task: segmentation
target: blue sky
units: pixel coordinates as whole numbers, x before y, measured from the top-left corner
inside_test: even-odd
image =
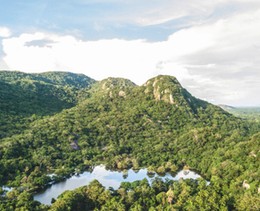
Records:
[[[200,0],[134,0],[128,1],[124,0],[65,0],[61,1],[39,0],[16,0],[8,1],[0,0],[0,69],[7,70],[19,70],[27,72],[60,71],[69,71],[83,73],[95,79],[100,80],[110,76],[128,78],[138,84],[142,84],[151,77],[160,74],[175,75],[183,86],[196,96],[216,104],[225,104],[241,106],[260,106],[260,99],[258,95],[260,88],[260,0],[214,0],[210,1]]]
[[[109,39],[115,38],[130,39],[146,39],[151,41],[164,40],[177,29],[182,27],[184,20],[171,20],[166,23],[157,25],[147,25],[137,24],[135,17],[138,19],[138,14],[144,14],[147,6],[144,4],[149,4],[149,1],[140,1],[142,3],[135,3],[139,1],[129,1],[134,3],[126,3],[126,1],[113,1],[109,0],[105,1],[84,1],[80,0],[76,1],[44,1],[40,0],[36,1],[29,0],[27,1],[0,1],[2,5],[0,9],[1,17],[0,24],[13,28],[13,33],[17,34],[25,32],[23,31],[32,32],[39,30],[44,30],[50,32],[66,34],[72,34],[88,40]],[[152,3],[152,6],[148,6],[148,8],[155,8],[158,3]],[[140,21],[143,15],[140,15]]]

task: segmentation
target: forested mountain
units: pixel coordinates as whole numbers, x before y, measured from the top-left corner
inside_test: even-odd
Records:
[[[95,82],[94,80],[81,74],[77,74],[62,72],[48,72],[40,74],[28,74],[20,72],[0,71],[0,130],[1,132],[0,137],[11,136],[9,135],[21,132],[21,129],[24,129],[25,123],[45,115],[51,115],[57,113],[66,108],[70,108],[75,106],[80,96],[80,91],[88,87]]]
[[[1,88],[1,108],[2,118],[0,148],[0,184],[19,188],[3,197],[0,207],[7,210],[22,208],[30,210],[94,210],[132,210],[200,210],[255,210],[260,209],[259,193],[260,181],[260,130],[258,124],[245,121],[230,114],[218,107],[194,97],[184,89],[174,77],[161,75],[149,80],[141,87],[128,80],[120,78],[110,78],[97,82],[85,76],[68,73],[62,73],[26,74],[18,72],[2,72],[0,76]],[[137,185],[122,184],[120,189],[115,191],[105,189],[99,184],[95,182],[90,186],[66,193],[55,202],[52,207],[44,206],[32,201],[31,193],[45,187],[51,181],[46,173],[55,173],[57,181],[75,172],[82,171],[101,163],[112,169],[138,169],[145,167],[152,171],[160,173],[170,172],[174,173],[181,168],[191,168],[201,173],[209,181],[210,185],[194,181],[179,183],[155,182],[151,188],[145,181]],[[10,125],[19,122],[20,115],[26,115],[30,121],[23,121],[15,132],[9,132]],[[34,89],[38,98],[29,97]],[[8,122],[8,128],[3,130],[3,123]],[[249,188],[242,187],[246,180]],[[146,190],[148,194],[141,194],[140,190]],[[99,191],[99,195],[95,195],[95,191]],[[20,103],[27,106],[19,107]],[[34,117],[41,114],[41,118]],[[138,201],[138,197],[143,200]]]
[[[95,82],[94,80],[81,74],[77,74],[61,72],[48,72],[40,74],[28,74],[20,72],[0,71],[0,101],[1,99],[0,109],[6,113],[18,115],[25,115],[36,114],[43,115],[56,113],[65,108],[69,108],[76,105],[79,90],[88,87]]]

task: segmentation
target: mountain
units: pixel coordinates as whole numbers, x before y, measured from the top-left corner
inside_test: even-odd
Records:
[[[0,141],[0,180],[2,185],[19,186],[28,192],[45,187],[50,182],[47,173],[55,173],[58,179],[71,175],[76,169],[82,171],[101,163],[105,164],[107,168],[123,170],[131,168],[136,169],[145,168],[162,174],[166,172],[176,173],[178,169],[185,167],[195,169],[214,185],[214,192],[223,202],[226,209],[236,209],[240,206],[239,201],[244,200],[254,201],[259,185],[260,127],[230,114],[219,107],[196,98],[181,86],[175,77],[160,75],[149,80],[141,87],[126,79],[118,78],[110,78],[96,82],[86,77],[85,85],[69,82],[62,76],[55,76],[51,74],[37,75],[37,81],[34,75],[25,75],[34,83],[47,83],[38,94],[41,99],[48,102],[54,95],[43,95],[50,86],[64,90],[63,100],[74,99],[68,107],[54,106],[56,111],[40,118],[32,119],[28,122],[23,122],[18,132],[5,135]],[[242,186],[243,180],[247,180],[251,187],[249,196]],[[17,89],[14,93],[31,106],[32,98],[25,99]],[[24,77],[19,76],[23,73],[12,73],[16,81],[25,81]],[[1,92],[8,92],[8,86],[2,86]],[[213,190],[213,186],[204,186],[203,190]],[[17,112],[23,114],[21,108],[13,107]],[[6,103],[14,102],[13,98],[5,99]],[[11,124],[16,124],[18,119],[14,119]],[[76,76],[84,81],[84,76]],[[66,91],[67,86],[74,91]],[[12,84],[12,80],[8,81],[7,85]],[[42,77],[51,77],[47,79],[39,79]],[[40,102],[37,108],[41,108]],[[188,200],[187,196],[183,202]]]
[[[23,114],[23,115],[30,114],[51,114],[60,111],[65,108],[69,108],[75,105],[77,101],[77,95],[79,90],[88,87],[95,82],[94,80],[81,74],[77,74],[60,72],[50,72],[39,74],[28,74],[20,72],[0,71],[0,85],[1,87],[0,92],[1,100],[0,109],[5,112],[10,113],[15,113],[16,115]]]
[[[234,107],[226,105],[219,105],[221,108],[230,113],[234,115],[235,116],[245,119],[246,119],[253,122],[259,123],[260,121],[260,107]]]
[[[1,112],[0,117],[0,131],[6,131],[1,133],[0,137],[2,137],[19,132],[24,122],[29,121],[32,115],[37,116],[41,116],[54,114],[60,112],[61,110],[75,106],[78,100],[80,91],[88,87],[95,82],[94,80],[81,74],[77,74],[61,72],[48,72],[40,74],[28,74],[20,72],[4,71],[0,71],[0,108]]]

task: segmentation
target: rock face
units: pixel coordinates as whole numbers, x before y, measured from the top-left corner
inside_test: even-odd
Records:
[[[252,150],[249,154],[249,156],[254,157],[256,158],[257,156],[255,152],[253,151]]]
[[[121,97],[125,98],[130,89],[131,89],[136,86],[134,83],[127,79],[119,78],[114,78],[110,77],[108,78],[103,80],[99,82],[96,86],[96,92],[104,93],[103,94],[103,96],[107,96],[107,95],[111,98],[117,97]]]
[[[176,107],[182,106],[185,107],[189,107],[195,113],[196,113],[195,108],[197,104],[201,104],[199,105],[203,107],[204,101],[197,99],[194,97],[183,88],[175,77],[172,76],[160,75],[156,77],[149,80],[143,85],[144,89],[144,93],[147,95],[153,96],[153,98],[157,101],[163,101],[172,105]]]
[[[177,105],[181,103],[177,98],[178,98],[182,97],[182,93],[183,89],[175,77],[171,76],[166,76],[160,75],[147,81],[144,85],[146,87],[145,92],[147,94],[152,94],[156,101],[163,101],[177,106]]]
[[[80,148],[77,141],[76,140],[74,141],[70,144],[71,148],[75,150],[79,150]]]
[[[247,180],[244,180],[242,186],[242,187],[246,189],[250,189],[250,186],[247,182]]]
[[[158,76],[146,82],[144,85],[146,87],[145,92],[147,94],[152,93],[154,98],[158,101],[162,100],[163,101],[171,104],[175,104],[177,103],[174,99],[174,98],[179,96],[182,88],[181,86],[175,77],[169,76]]]
[[[171,188],[166,192],[167,198],[167,200],[169,204],[172,204],[174,197],[174,193],[172,189]]]
[[[125,97],[126,95],[126,93],[122,90],[120,90],[118,94],[120,97]]]

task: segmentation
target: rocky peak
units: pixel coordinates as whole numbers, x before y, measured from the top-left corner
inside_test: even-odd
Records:
[[[106,95],[108,94],[110,98],[117,97],[117,96],[122,97],[126,97],[129,90],[136,86],[133,82],[127,79],[121,78],[116,78],[110,77],[101,81],[100,81],[98,86],[100,91],[104,94]]]
[[[145,88],[145,93],[147,94],[151,94],[154,96],[155,100],[159,101],[161,100],[166,102],[172,104],[178,105],[178,99],[176,98],[182,97],[182,93],[181,95],[182,89],[183,89],[178,81],[175,77],[171,76],[164,75],[160,75],[158,76],[153,78],[147,81],[143,86],[147,88]]]

